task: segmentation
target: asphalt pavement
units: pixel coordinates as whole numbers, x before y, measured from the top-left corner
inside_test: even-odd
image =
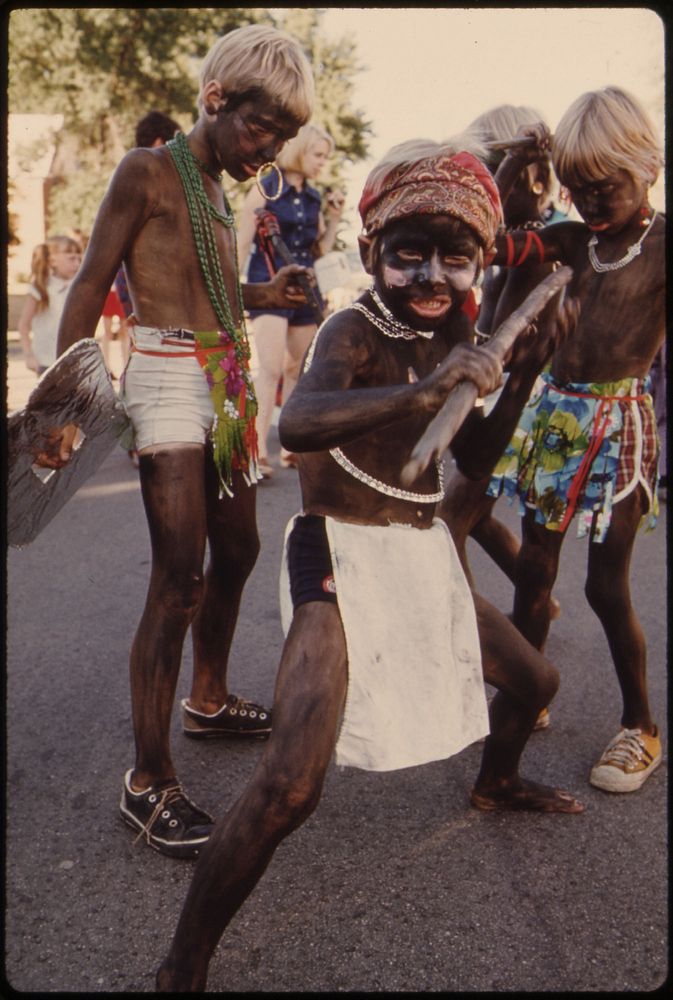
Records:
[[[524,775],[571,789],[587,806],[579,817],[481,813],[467,799],[482,754],[479,744],[444,762],[382,774],[331,766],[321,804],[308,822],[280,846],[263,880],[228,928],[210,965],[209,992],[638,992],[659,989],[668,973],[667,761],[636,794],[611,796],[588,786],[589,770],[620,725],[620,697],[605,637],[582,594],[588,543],[569,535],[564,547],[557,589],[562,615],[553,623],[547,652],[563,675],[549,729],[533,735],[523,758]],[[152,992],[156,968],[168,948],[194,864],[165,858],[135,840],[117,813],[123,773],[134,761],[128,678],[128,650],[142,609],[150,564],[149,542],[136,472],[124,451],[118,448],[29,547],[9,550],[7,562],[7,781],[5,937],[5,990],[94,994]],[[280,469],[257,490],[261,555],[245,590],[230,666],[231,690],[270,705],[282,642],[277,589],[282,535],[287,519],[300,508],[297,475]],[[650,700],[666,746],[666,504],[658,528],[637,538],[632,569],[633,599],[648,639]],[[194,743],[182,737],[176,710],[173,725],[174,759],[189,796],[217,816],[224,813],[244,786],[264,745],[227,742]],[[476,546],[470,543],[472,564],[480,590],[506,612],[511,608],[511,585]],[[10,404],[20,406],[33,378],[22,369],[13,347],[9,365]],[[187,641],[176,699],[188,694],[192,654]],[[497,515],[518,530],[517,513],[500,500]]]

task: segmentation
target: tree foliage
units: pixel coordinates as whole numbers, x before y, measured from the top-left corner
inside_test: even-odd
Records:
[[[371,127],[352,105],[356,64],[354,43],[346,39],[329,42],[320,33],[321,10],[252,8],[65,8],[21,9],[12,11],[9,21],[9,112],[63,114],[65,122],[58,136],[49,201],[48,229],[59,232],[76,226],[87,233],[116,163],[132,144],[136,121],[153,108],[166,112],[188,131],[196,117],[199,64],[218,36],[251,22],[275,24],[291,32],[301,42],[314,68],[318,98],[315,118],[334,136],[338,152],[329,181],[338,182],[340,164],[346,159],[357,160],[366,155],[366,137]],[[235,204],[242,192],[232,191]]]

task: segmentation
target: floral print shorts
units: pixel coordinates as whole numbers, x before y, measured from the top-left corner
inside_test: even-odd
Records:
[[[642,484],[649,499],[648,528],[655,527],[658,510],[656,489],[659,448],[652,399],[647,390],[647,380],[632,378],[606,383],[556,383],[550,374],[546,372],[541,375],[531,396],[523,411],[515,434],[495,467],[487,489],[489,496],[519,497],[522,515],[526,508],[534,508],[537,522],[552,530],[563,531],[577,514],[579,538],[589,534],[593,541],[602,542],[609,526],[612,506]]]

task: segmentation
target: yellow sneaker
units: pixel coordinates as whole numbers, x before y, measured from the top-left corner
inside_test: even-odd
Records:
[[[605,791],[621,793],[634,791],[640,788],[661,762],[661,742],[657,728],[653,735],[643,733],[641,729],[624,729],[610,742],[596,766],[592,769],[589,780],[592,785]]]

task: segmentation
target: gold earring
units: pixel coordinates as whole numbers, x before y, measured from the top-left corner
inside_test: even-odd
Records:
[[[265,199],[272,202],[278,200],[282,194],[283,184],[283,176],[281,170],[274,161],[270,161],[260,166],[255,177],[255,181],[258,189]],[[276,193],[272,196],[268,194],[261,185],[262,174],[269,169],[275,170],[278,178],[278,188]]]

